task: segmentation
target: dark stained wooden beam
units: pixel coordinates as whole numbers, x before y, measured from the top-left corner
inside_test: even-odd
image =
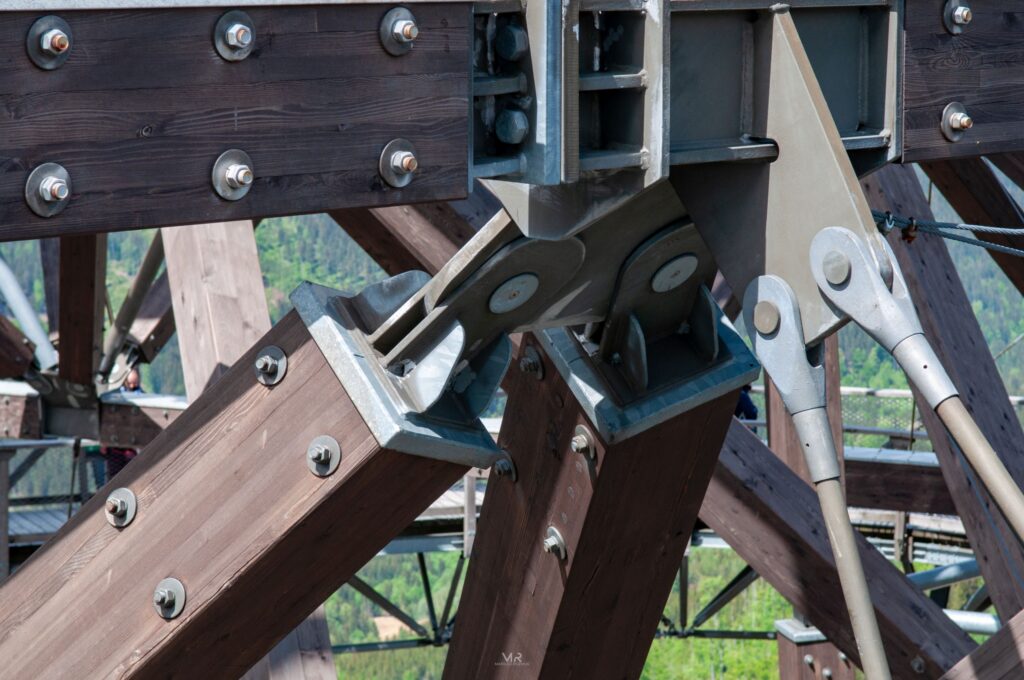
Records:
[[[0,378],[10,378],[22,376],[31,366],[34,356],[34,346],[28,338],[6,317],[0,316]]]
[[[47,77],[26,58],[24,40],[0,44],[0,58],[11,65],[0,78],[0,100],[19,113],[0,122],[7,157],[20,159],[0,170],[0,240],[234,220],[318,212],[331,209],[454,199],[467,195],[469,158],[472,15],[468,3],[417,3],[416,18],[421,32],[413,50],[398,58],[383,49],[378,33],[384,11],[379,5],[350,3],[301,7],[246,7],[255,27],[254,53],[242,61],[227,61],[218,56],[210,36],[224,8],[77,11],[72,22],[74,39],[71,58]],[[67,210],[44,219],[31,212],[23,199],[28,171],[46,162],[59,162],[70,174],[73,190]],[[256,178],[249,194],[237,201],[223,200],[212,188],[211,171],[218,156],[232,147],[249,153]],[[402,189],[383,182],[378,169],[383,148],[398,137],[413,143],[420,162],[414,180]],[[6,11],[0,18],[0,34],[25,36],[39,13]],[[122,112],[115,120],[107,112]]]
[[[183,413],[185,409],[160,406],[133,405],[125,403],[101,401],[99,407],[99,435],[100,443],[107,446],[140,448],[148,446],[152,442]]]
[[[700,519],[719,535],[770,584],[855,663],[860,661],[815,492],[737,420],[729,431],[700,513]],[[975,647],[973,641],[945,616],[939,607],[918,590],[878,551],[860,535],[856,536],[893,678],[912,680],[922,677],[937,677]],[[926,668],[923,676],[913,670],[910,663],[919,656]]]
[[[1006,622],[999,631],[942,676],[941,680],[1015,680],[1024,676],[1024,630],[1024,610]]]
[[[41,400],[38,394],[0,395],[0,436],[7,438],[35,439],[42,437],[42,411]]]
[[[478,186],[467,200],[448,203],[432,203],[383,208],[340,210],[330,212],[331,217],[391,276],[412,269],[420,269],[434,275],[480,227],[500,211],[500,207],[484,188]]]
[[[508,400],[499,441],[515,460],[519,481],[491,478],[480,521],[445,669],[446,679],[516,677],[525,671],[530,678],[639,678],[690,534],[736,401],[734,391],[613,446],[598,442],[595,462],[569,449],[575,427],[588,421],[554,366],[544,358],[543,380],[517,370],[506,382]],[[545,552],[541,547],[549,526],[554,526],[566,540],[567,560]]]
[[[59,374],[62,379],[81,385],[91,385],[102,349],[102,336],[104,324],[107,238],[105,234],[62,237],[60,245],[59,326],[60,330],[59,353]]]
[[[942,237],[921,233],[909,245],[893,232],[889,239],[919,314],[923,329],[975,420],[1019,486],[1024,482],[1024,434],[955,268]],[[1024,607],[1024,548],[931,408],[918,399],[920,410],[947,485],[981,568],[997,611],[1005,621]],[[930,219],[932,214],[911,166],[888,166],[861,182],[872,208]]]
[[[984,241],[1024,250],[1024,214],[988,165],[980,158],[973,158],[934,163],[926,163],[921,165],[935,185],[965,222],[972,224],[1018,228],[1022,229],[1021,236],[1011,236],[978,232],[974,235]],[[993,251],[987,251],[1019,291],[1024,293],[1024,258]]]
[[[324,607],[320,606],[243,676],[241,680],[337,680],[338,676],[334,661]]]
[[[1004,154],[994,154],[987,157],[992,163],[1020,188],[1024,189],[1024,153],[1006,153]]]
[[[903,161],[916,161],[974,156],[1024,149],[1024,109],[1021,105],[1019,65],[1024,59],[1024,43],[1019,38],[1019,6],[1015,0],[974,0],[969,4],[974,18],[959,35],[952,35],[945,26],[941,9],[933,0],[907,0],[903,12],[902,28],[903,54],[902,90],[903,116]],[[952,102],[962,102],[975,124],[956,142],[947,141],[939,127],[945,107]]]
[[[872,509],[953,515],[957,514],[957,509],[946,485],[941,469],[937,467],[927,467],[908,463],[872,462],[847,458],[844,462],[846,482],[845,489],[849,506]]]
[[[120,474],[116,484],[131,488],[140,500],[140,512],[131,525],[118,531],[103,519],[103,494],[92,499],[0,589],[0,654],[11,677],[189,676],[199,668],[207,678],[238,678],[466,472],[464,467],[380,449],[297,315],[291,312]],[[309,473],[305,447],[322,433],[336,437],[344,453],[338,471],[324,479]],[[257,383],[252,366],[259,348],[267,344],[282,346],[289,358],[288,374],[273,390]],[[182,616],[167,622],[153,611],[153,590],[168,575],[182,580],[188,595]]]

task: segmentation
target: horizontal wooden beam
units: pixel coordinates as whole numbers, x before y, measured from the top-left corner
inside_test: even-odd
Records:
[[[899,462],[873,462],[847,458],[845,462],[846,493],[848,505],[862,508],[953,515],[957,514],[956,506],[949,492],[940,468]]]
[[[769,450],[757,436],[736,420],[730,428],[699,516],[769,583],[855,663],[859,658],[827,534],[814,491]],[[938,677],[976,646],[937,606],[915,587],[877,550],[858,534],[858,544],[893,678],[914,680],[923,676],[913,669],[919,657],[925,668],[924,677]]]
[[[0,240],[235,220],[316,212],[339,208],[390,205],[464,197],[469,186],[470,82],[472,15],[468,4],[419,3],[415,14],[420,31],[414,49],[399,57],[387,53],[379,38],[384,7],[365,4],[244,8],[252,22],[255,44],[248,58],[231,62],[219,56],[212,34],[226,7],[82,11],[67,15],[73,36],[70,56],[60,68],[45,72],[29,61],[24,43],[39,11],[0,13],[0,34],[21,37],[0,43],[0,58],[9,66],[0,77],[0,101],[13,113],[0,121],[5,157],[20,159],[0,170]],[[72,178],[68,208],[48,219],[34,214],[25,201],[25,184],[32,169],[49,162],[62,164]],[[220,155],[231,148],[248,153],[255,179],[245,197],[227,201],[215,192],[210,173]],[[410,140],[420,162],[413,181],[402,189],[387,185],[378,172],[383,148],[394,139]]]
[[[139,513],[131,524],[119,530],[105,522],[102,496],[93,497],[0,591],[0,654],[11,677],[186,676],[200,667],[207,678],[238,678],[464,473],[464,467],[380,449],[297,315],[292,312],[272,330],[119,475],[116,484],[132,489],[139,500]],[[285,379],[271,390],[257,382],[252,366],[260,346],[278,344],[290,357]],[[314,436],[335,436],[343,453],[338,471],[323,479],[307,468],[306,447]],[[185,585],[187,601],[180,617],[168,622],[154,611],[153,589],[165,577],[175,577]]]

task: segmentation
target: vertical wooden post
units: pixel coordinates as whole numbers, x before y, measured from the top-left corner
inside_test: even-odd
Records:
[[[6,580],[10,572],[9,523],[9,507],[10,475],[9,462],[14,452],[13,450],[0,450],[0,530],[0,579],[0,585]]]
[[[59,313],[60,317],[59,374],[61,378],[82,385],[91,385],[94,372],[97,367],[101,350],[104,324],[107,237],[104,233],[99,235],[67,236],[60,238],[60,262]]]
[[[857,675],[855,667],[846,655],[840,651],[817,630],[806,626],[794,618],[776,623],[778,652],[779,678],[786,680],[855,680]]]
[[[519,481],[501,477],[490,482],[445,669],[446,679],[512,677],[553,678],[639,677],[687,544],[727,426],[736,404],[734,391],[617,444],[595,441],[595,458],[569,449],[576,425],[590,425],[557,370],[545,358],[542,378],[515,370],[507,381],[508,401],[499,442],[513,456]],[[565,545],[565,558],[543,548],[550,527],[560,533]]]

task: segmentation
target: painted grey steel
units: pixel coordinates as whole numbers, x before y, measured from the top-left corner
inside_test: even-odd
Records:
[[[421,624],[395,604],[389,600],[358,576],[352,576],[347,584],[382,609],[403,623],[423,638],[430,637],[430,633]]]
[[[850,317],[874,339],[893,355],[932,408],[957,394],[957,390],[926,340],[903,276],[887,243],[883,242],[885,262],[877,261],[866,243],[849,230],[839,227],[828,227],[817,234],[812,241],[810,252],[811,267],[817,284],[823,295],[834,307]],[[851,270],[848,280],[840,285],[830,284],[822,266],[827,256],[835,251],[849,258]],[[883,279],[882,270],[892,275],[891,291]]]
[[[132,282],[131,287],[118,311],[113,325],[105,338],[103,354],[98,370],[99,375],[105,377],[109,375],[141,307],[143,301],[164,261],[164,251],[161,233],[158,229]]]
[[[744,320],[748,329],[755,329],[759,326],[775,329],[765,334],[756,330],[750,334],[751,343],[755,354],[765,366],[779,392],[780,396],[791,414],[825,407],[825,374],[823,364],[812,365],[807,358],[802,324],[796,296],[786,281],[776,275],[765,275],[754,279],[748,286],[743,299]],[[771,305],[777,318],[774,323],[766,325],[766,321],[755,322],[755,309],[767,310],[766,304]],[[760,314],[768,316],[763,310]]]
[[[799,645],[808,644],[827,641],[827,639],[823,633],[815,627],[807,625],[797,619],[784,619],[775,621],[775,628],[778,634]]]
[[[495,124],[495,131],[499,140],[506,144],[517,145],[523,142],[529,132],[530,126],[526,113],[518,109],[506,108],[497,117]]]
[[[457,417],[440,419],[410,411],[375,358],[373,350],[349,313],[336,299],[352,300],[358,297],[306,282],[292,293],[291,301],[332,369],[380,446],[405,453],[480,468],[490,468],[503,454],[479,419],[461,420]],[[461,409],[448,401],[453,398],[446,394],[442,405],[455,417]]]
[[[55,163],[43,163],[32,171],[26,181],[24,195],[26,202],[31,210],[40,217],[51,217],[60,213],[67,207],[71,199],[72,185],[70,175],[64,167]],[[65,190],[62,197],[45,198],[40,194],[44,184],[55,181],[63,183]]]
[[[940,128],[943,135],[949,142],[957,142],[962,139],[966,131],[973,126],[973,120],[968,113],[964,105],[959,102],[951,102],[944,107],[940,121]]]
[[[414,42],[419,32],[415,17],[406,7],[395,7],[387,12],[382,19],[379,30],[380,41],[385,50],[393,56],[402,56],[412,50]]]
[[[88,10],[105,9],[115,10],[136,9],[186,8],[251,7],[280,7],[309,5],[311,0],[234,0],[229,2],[225,0],[0,0],[0,11]],[[318,0],[315,4],[326,5],[381,4],[393,5],[395,0]],[[403,4],[436,3],[466,4],[466,0],[404,0]],[[489,0],[497,5],[502,0]],[[481,0],[488,4],[488,0]]]
[[[939,588],[981,576],[980,566],[975,558],[954,564],[948,565],[925,571],[907,574],[907,578],[916,586],[922,590],[929,590]]]
[[[274,386],[283,380],[287,372],[288,360],[286,353],[279,347],[275,345],[270,345],[261,349],[253,367],[257,381],[266,386]]]
[[[491,312],[495,314],[504,314],[517,309],[530,300],[539,287],[539,279],[535,274],[525,273],[514,276],[503,283],[491,294],[488,305]]]
[[[716,307],[714,311],[718,336],[723,350],[718,361],[693,378],[666,388],[625,405],[618,405],[609,393],[604,381],[569,329],[561,328],[542,331],[536,335],[549,359],[565,381],[601,440],[609,445],[627,439],[707,402],[729,393],[755,380],[760,372],[760,365],[722,312]]]
[[[190,404],[185,396],[122,392],[115,391],[101,395],[99,399],[103,404],[132,406],[140,408],[160,409],[178,411],[184,411]]]
[[[183,610],[186,603],[186,593],[185,588],[181,581],[171,576],[160,581],[154,591],[153,598],[153,606],[161,617],[168,620],[176,618]]]
[[[255,169],[251,158],[245,151],[238,149],[229,149],[221,154],[215,162],[211,171],[211,182],[216,193],[225,200],[236,201],[245,197],[253,187]],[[232,169],[240,166],[248,169],[252,176],[249,182],[232,182],[230,175]]]
[[[962,630],[968,633],[988,636],[995,635],[1002,628],[1002,624],[997,616],[981,612],[974,612],[961,610],[943,609],[944,613]]]
[[[314,438],[307,447],[306,456],[307,465],[312,473],[319,477],[328,477],[336,471],[340,463],[342,455],[340,445],[336,439],[328,435],[321,435]]]
[[[5,259],[0,254],[0,293],[26,336],[35,346],[34,356],[39,368],[44,370],[52,368],[57,364],[58,356],[39,320],[38,316]]]
[[[412,182],[418,162],[414,145],[407,139],[399,138],[387,143],[381,153],[379,161],[379,173],[386,183],[395,188],[403,188]],[[413,166],[411,170],[400,167],[395,167],[404,154],[411,154],[413,159]]]
[[[124,527],[131,523],[135,517],[138,506],[135,494],[129,488],[117,488],[108,495],[104,507],[104,513],[108,523],[116,527]]]
[[[567,560],[567,549],[565,541],[559,530],[553,526],[548,526],[545,537],[542,543],[542,547],[544,551],[554,555],[561,561]]]
[[[44,16],[35,21],[29,30],[26,39],[26,51],[31,61],[40,68],[46,70],[54,70],[59,68],[70,58],[74,45],[72,30],[68,22],[58,16]],[[66,36],[68,43],[66,49],[59,51],[43,48],[43,39],[55,31]]]
[[[215,26],[212,38],[217,53],[226,61],[235,62],[244,60],[251,54],[257,43],[257,37],[253,20],[246,12],[239,10],[231,10],[221,16]],[[233,39],[229,32],[234,26],[241,26],[248,31],[248,41]]]

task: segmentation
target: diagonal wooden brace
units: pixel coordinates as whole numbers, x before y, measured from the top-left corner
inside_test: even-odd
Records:
[[[118,476],[116,485],[132,489],[138,499],[139,512],[132,523],[118,530],[105,521],[103,509],[107,488],[91,501],[0,590],[0,654],[11,677],[183,676],[201,668],[205,677],[239,677],[466,471],[464,467],[379,448],[296,313],[281,321]],[[342,454],[339,468],[329,477],[316,477],[307,466],[307,447],[314,437],[327,434],[338,440]],[[261,348],[271,343],[282,348],[289,357],[286,377],[271,389],[257,382],[253,366]],[[162,619],[153,606],[154,589],[165,576],[180,579],[188,595],[183,612],[173,620]]]

